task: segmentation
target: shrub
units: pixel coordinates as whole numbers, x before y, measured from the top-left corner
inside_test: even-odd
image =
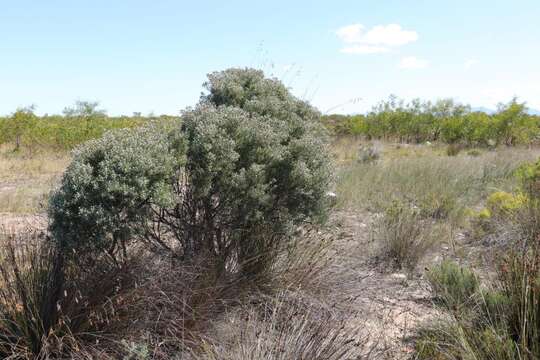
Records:
[[[479,281],[476,275],[470,270],[464,267],[461,267],[454,262],[446,260],[440,264],[432,267],[427,271],[426,276],[437,299],[448,309],[458,311],[471,302],[473,296],[478,291]]]
[[[391,205],[387,207],[376,225],[375,235],[382,244],[384,254],[399,268],[412,272],[418,263],[427,252],[433,245],[436,239],[433,225],[425,221],[421,215],[419,210],[398,201],[394,201]]]
[[[419,338],[416,344],[417,354],[420,359],[459,359],[471,357],[485,359],[538,359],[540,355],[540,254],[536,244],[516,251],[510,251],[500,263],[497,272],[497,280],[493,290],[481,290],[477,296],[469,296],[477,286],[477,280],[471,275],[460,274],[454,265],[452,272],[457,280],[445,281],[454,284],[450,288],[455,288],[452,292],[462,298],[460,307],[467,316],[454,311],[448,316],[442,314],[443,321],[437,326],[432,325],[420,330]]]
[[[68,334],[67,329],[57,326],[58,314],[56,306],[60,289],[56,287],[55,280],[53,276],[57,267],[55,249],[43,243],[43,239],[36,233],[17,237],[1,234],[0,238],[3,249],[0,262],[0,357],[6,358],[23,354],[29,358],[41,354],[48,342],[50,347],[56,346],[55,336],[58,340]]]
[[[429,192],[424,195],[419,201],[419,205],[420,211],[423,216],[430,217],[434,219],[444,219],[449,217],[452,212],[458,208],[458,203],[456,198],[454,194],[447,192],[443,192],[437,193],[433,192]]]
[[[188,253],[204,250],[219,254],[225,262],[232,256],[247,267],[260,266],[278,244],[289,235],[293,225],[297,225],[308,219],[315,220],[324,216],[326,211],[326,195],[330,179],[329,161],[324,141],[308,133],[301,137],[292,138],[290,124],[279,120],[254,114],[250,115],[240,108],[204,106],[185,113],[182,132],[187,142],[187,158],[186,169],[188,179],[184,188],[186,193],[180,197],[189,205],[181,207],[189,210],[185,213],[178,214],[174,220],[180,228],[192,231],[181,243]],[[252,261],[259,257],[259,261]]]
[[[531,198],[536,199],[540,199],[540,159],[536,163],[530,164],[526,164],[520,167],[517,171],[517,175],[520,180],[523,189]]]
[[[540,124],[538,116],[527,115],[525,104],[513,99],[508,104],[501,104],[495,114],[487,114],[483,112],[471,112],[471,107],[454,102],[452,99],[443,99],[434,103],[417,99],[407,103],[392,95],[388,100],[377,105],[365,116],[350,116],[328,115],[324,117],[326,126],[335,133],[339,135],[362,135],[370,139],[383,139],[404,142],[422,143],[428,141],[442,141],[448,144],[462,144],[467,145],[493,147],[500,144],[511,146],[522,144],[531,144],[536,142],[540,133]]]
[[[360,146],[360,147],[358,151],[358,160],[363,163],[369,163],[380,159],[381,155],[381,151],[380,148],[373,143],[371,143],[364,145]]]
[[[181,127],[155,126],[110,133],[101,139],[92,141],[77,150],[59,188],[50,200],[51,230],[56,240],[67,249],[115,252],[118,248],[123,249],[126,241],[139,237],[152,244],[169,250],[187,259],[203,253],[215,255],[222,270],[239,266],[245,274],[260,273],[271,264],[274,250],[290,236],[291,230],[305,221],[316,221],[325,219],[328,202],[326,194],[332,178],[325,133],[318,121],[319,113],[308,104],[294,98],[279,81],[265,78],[261,71],[232,69],[209,75],[208,94],[202,98],[199,106],[184,113]]]
[[[18,234],[0,234],[2,253],[0,257],[0,357],[8,359],[57,359],[78,358],[82,359],[103,358],[90,356],[80,349],[87,348],[87,344],[95,344],[97,336],[105,340],[124,314],[116,309],[118,301],[134,290],[137,276],[134,271],[134,267],[140,256],[135,256],[120,267],[106,256],[95,257],[92,263],[83,265],[65,262],[58,249],[48,236],[42,232],[31,231]]]
[[[530,354],[530,359],[540,357],[540,251],[535,247],[518,253],[511,253],[502,264],[499,270],[499,278],[501,282],[501,291],[508,299],[507,313],[506,317],[509,330],[516,340],[516,344],[524,354]]]
[[[490,216],[496,216],[500,217],[508,216],[514,213],[518,210],[524,207],[527,201],[527,197],[522,194],[513,194],[501,191],[492,193],[488,198],[487,203],[487,209],[489,212]]]
[[[457,143],[451,143],[453,144],[449,144],[446,149],[446,152],[448,156],[457,156],[464,148],[465,147],[461,144]]]
[[[32,147],[34,142],[33,136],[34,132],[33,131],[38,122],[38,118],[34,113],[35,107],[33,106],[23,108],[19,108],[13,113],[9,119],[5,120],[4,127],[5,125],[5,131],[4,135],[5,137],[4,141],[11,141],[15,143],[14,151],[19,151],[23,145],[25,146]]]
[[[467,155],[474,157],[477,157],[483,154],[482,153],[480,150],[476,149],[472,149],[468,151],[467,150]]]
[[[72,162],[66,170],[60,186],[51,196],[49,203],[50,229],[55,240],[62,249],[79,251],[79,256],[87,252],[107,250],[111,255],[119,248],[125,249],[125,242],[142,233],[153,206],[172,206],[173,178],[183,160],[180,148],[172,149],[173,143],[167,138],[167,131],[156,125],[129,130],[122,130],[106,134],[103,138],[91,141],[75,150]]]

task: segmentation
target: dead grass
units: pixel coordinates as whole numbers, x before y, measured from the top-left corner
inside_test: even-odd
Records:
[[[337,188],[338,204],[341,208],[374,210],[378,211],[391,201],[397,199],[411,203],[439,218],[457,215],[465,208],[477,206],[492,189],[511,190],[516,184],[513,172],[522,163],[533,160],[540,154],[540,150],[514,149],[506,148],[491,152],[486,152],[474,157],[464,154],[452,157],[438,154],[438,150],[420,145],[422,155],[408,156],[401,156],[390,150],[383,152],[382,161],[371,164],[353,162],[342,166],[339,175]],[[400,152],[401,148],[394,151]]]
[[[381,358],[382,352],[377,349],[377,340],[360,335],[360,330],[345,326],[350,319],[335,311],[296,301],[290,301],[286,296],[275,298],[261,308],[249,308],[233,314],[229,314],[225,321],[221,321],[215,338],[210,338],[203,346],[202,354],[198,358],[202,360],[215,360],[219,359],[234,360],[248,359],[257,360],[269,359],[276,360],[297,359],[301,360],[322,359],[330,360],[347,359],[376,359]]]
[[[43,210],[42,204],[46,202],[46,199],[51,189],[58,180],[71,159],[67,153],[56,153],[44,152],[36,154],[14,153],[8,148],[4,147],[0,147],[0,213],[7,213],[24,214],[40,212]]]

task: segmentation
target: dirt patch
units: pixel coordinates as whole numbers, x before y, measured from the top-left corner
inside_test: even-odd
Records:
[[[408,356],[412,351],[412,346],[407,340],[413,333],[415,327],[438,312],[432,305],[431,295],[426,281],[422,275],[421,269],[411,277],[401,273],[395,273],[373,262],[378,247],[370,237],[369,233],[375,217],[374,215],[366,212],[353,212],[341,211],[334,214],[331,221],[331,231],[335,233],[334,250],[337,264],[344,267],[356,281],[347,281],[348,289],[344,289],[346,296],[351,301],[347,305],[351,315],[349,326],[360,329],[367,334],[380,347],[385,349],[389,360]]]

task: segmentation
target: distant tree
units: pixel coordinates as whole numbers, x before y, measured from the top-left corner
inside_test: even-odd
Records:
[[[93,134],[101,133],[100,129],[96,129],[97,124],[95,124],[95,120],[106,118],[107,115],[105,110],[99,108],[99,102],[93,102],[77,100],[73,107],[66,107],[63,111],[65,118],[72,119],[79,121],[84,124],[83,133],[86,138],[97,137],[92,135]]]
[[[536,122],[527,112],[526,103],[519,103],[517,98],[513,98],[508,104],[498,104],[498,111],[494,116],[500,141],[509,146],[515,145],[519,143],[527,143],[538,131],[538,127]]]
[[[10,133],[10,137],[14,140],[15,144],[15,151],[19,151],[21,147],[24,140],[29,140],[30,137],[37,123],[37,117],[34,113],[35,105],[32,105],[27,107],[22,108],[18,108],[10,117],[7,131]]]
[[[63,112],[64,116],[69,117],[73,117],[85,119],[89,118],[102,117],[106,117],[106,111],[102,109],[98,109],[99,105],[99,102],[93,102],[87,101],[77,100],[73,107],[68,107],[64,108]]]

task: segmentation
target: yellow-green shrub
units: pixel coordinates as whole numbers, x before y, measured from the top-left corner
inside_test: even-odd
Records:
[[[532,198],[536,199],[540,198],[540,158],[536,163],[524,165],[519,168],[517,172],[517,175],[521,182],[522,187],[525,192]]]
[[[527,201],[527,197],[521,193],[514,194],[502,191],[498,191],[493,193],[488,197],[486,210],[489,212],[490,216],[503,216],[511,214],[523,207]]]

